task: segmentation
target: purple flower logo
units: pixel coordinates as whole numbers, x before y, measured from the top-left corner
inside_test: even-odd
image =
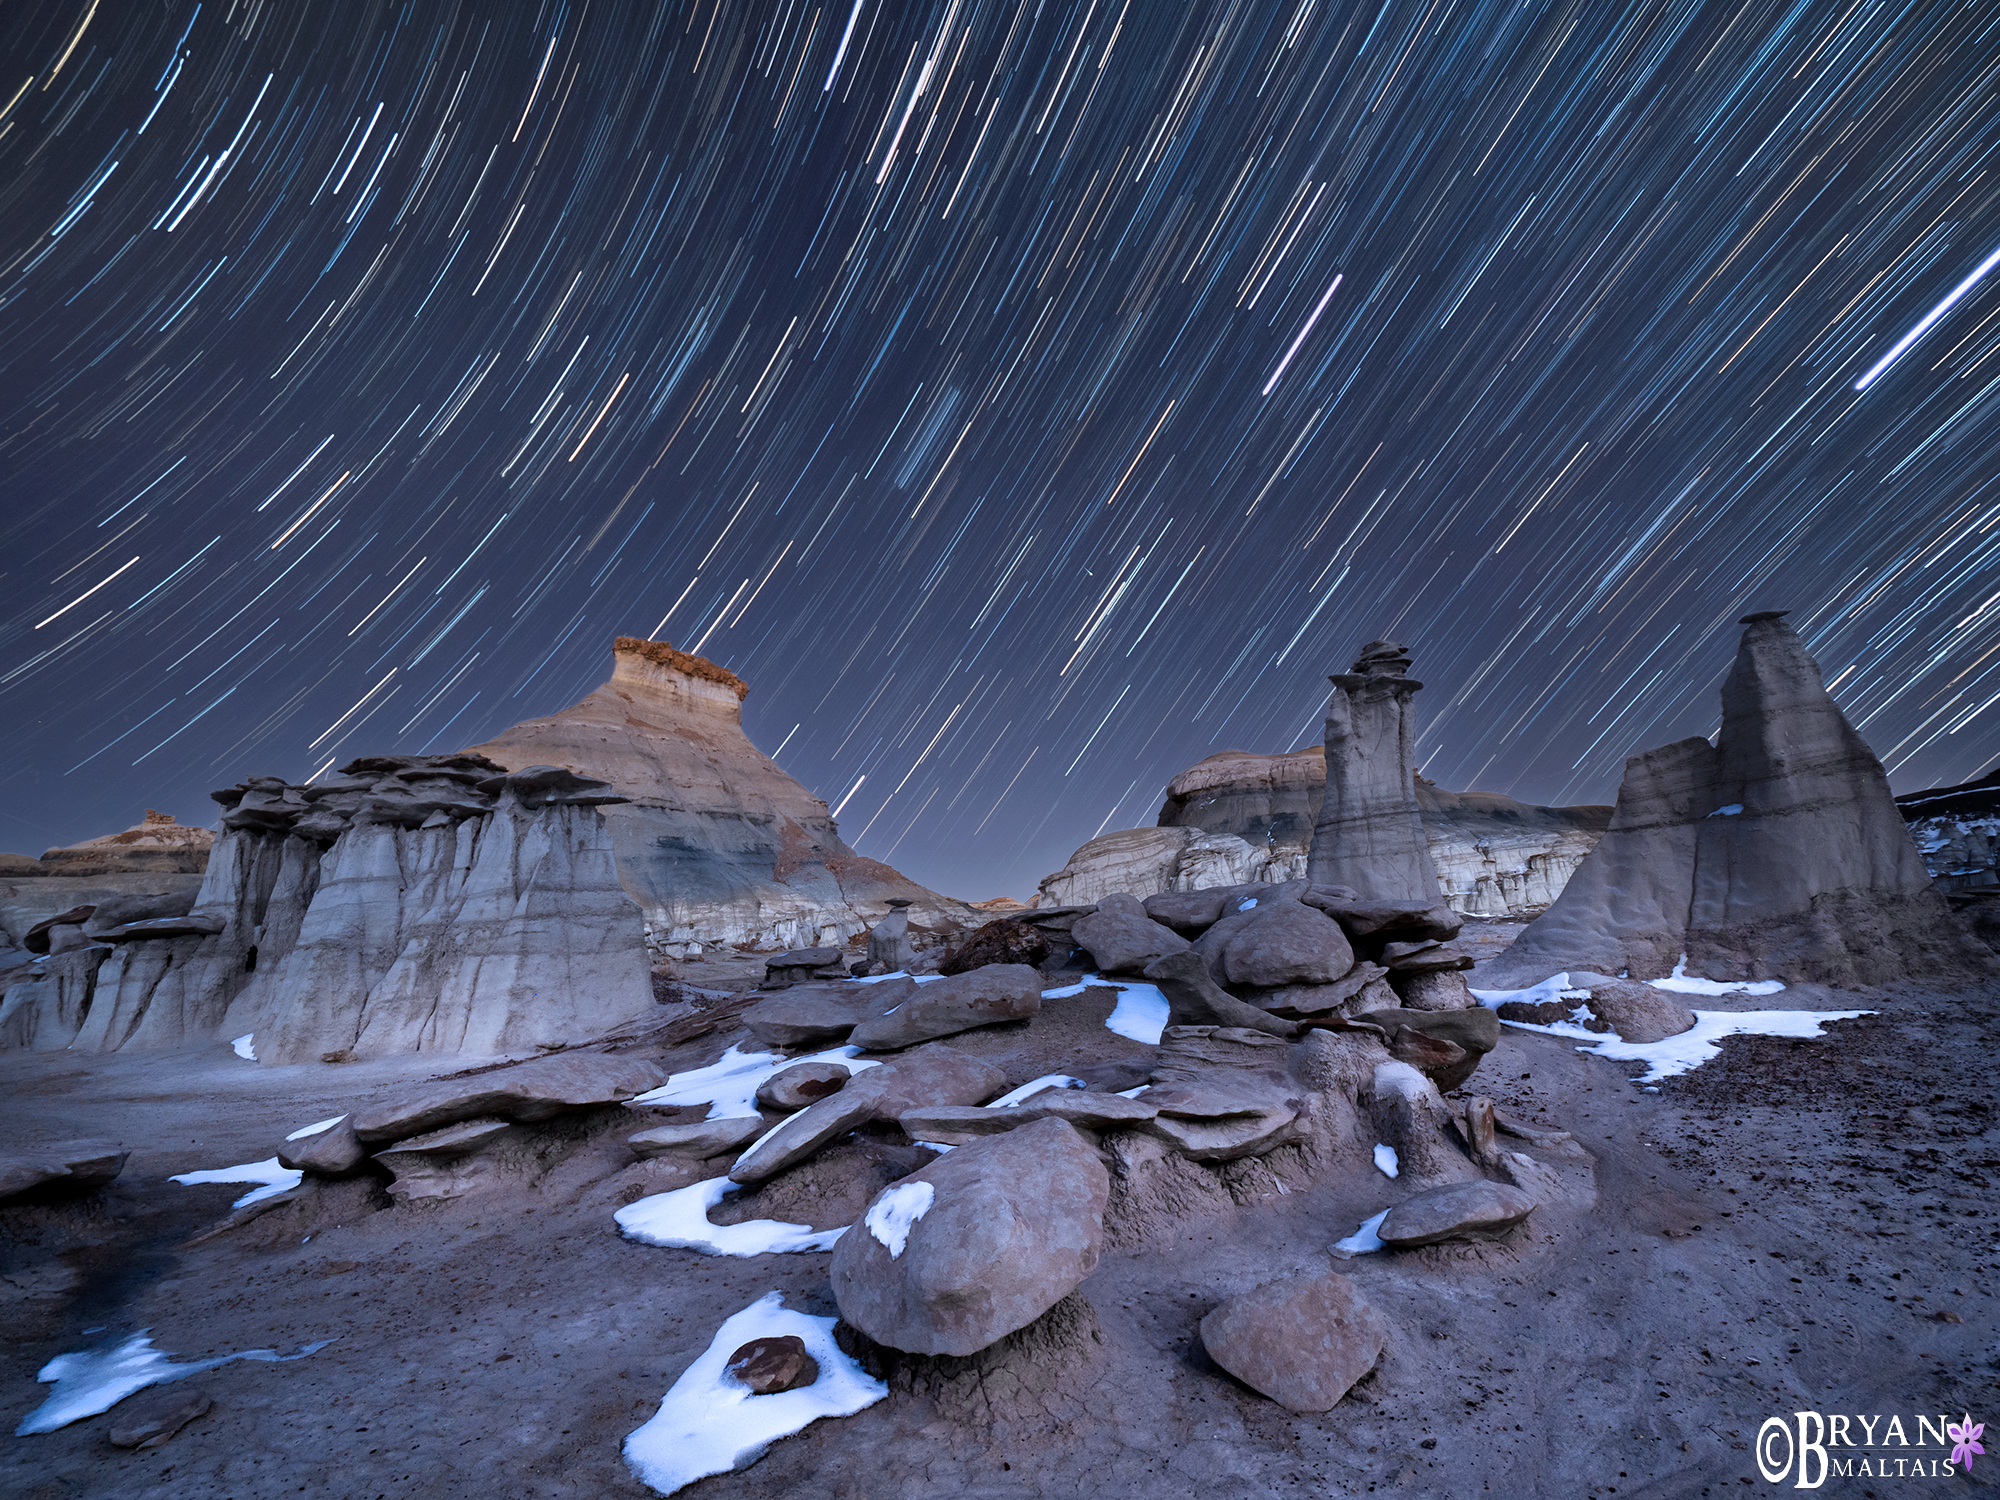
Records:
[[[1949,1459],[1950,1463],[1963,1465],[1969,1471],[1973,1454],[1984,1455],[1985,1451],[1979,1440],[1984,1430],[1984,1423],[1974,1424],[1967,1413],[1962,1423],[1948,1425],[1946,1431],[1955,1444]]]

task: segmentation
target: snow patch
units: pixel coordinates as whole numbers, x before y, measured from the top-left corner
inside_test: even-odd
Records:
[[[1376,1167],[1388,1177],[1395,1180],[1399,1175],[1400,1167],[1398,1155],[1394,1148],[1385,1144],[1379,1143],[1373,1147],[1373,1157]]]
[[[1336,1251],[1352,1256],[1379,1251],[1387,1248],[1375,1233],[1391,1211],[1386,1209],[1363,1222],[1355,1234],[1336,1242],[1333,1247]]]
[[[783,1292],[774,1291],[723,1322],[707,1350],[694,1361],[667,1392],[656,1415],[626,1438],[622,1452],[634,1475],[660,1495],[671,1495],[699,1478],[749,1466],[776,1440],[800,1431],[821,1417],[853,1415],[887,1396],[886,1385],[867,1376],[832,1339],[835,1317],[812,1317],[783,1307]],[[759,1337],[798,1336],[820,1369],[813,1384],[793,1390],[758,1396],[725,1372],[728,1359],[739,1346]]]
[[[1258,904],[1257,898],[1247,898],[1240,902],[1236,908],[1238,912],[1243,912],[1255,908]]]
[[[985,1108],[1010,1108],[1018,1105],[1034,1095],[1052,1087],[1079,1089],[1086,1087],[1084,1081],[1070,1076],[1058,1073],[1038,1077],[1004,1094],[987,1104]]]
[[[932,1205],[935,1194],[933,1185],[926,1181],[897,1183],[884,1191],[865,1213],[863,1221],[872,1236],[889,1250],[892,1259],[898,1259],[905,1247],[910,1230]]]
[[[1733,803],[1719,807],[1706,816],[1711,817],[1723,816],[1730,817],[1740,815],[1744,812],[1744,804],[1738,803]]]
[[[825,1062],[840,1063],[853,1074],[881,1065],[879,1061],[859,1058],[860,1047],[844,1046],[802,1056],[788,1057],[776,1052],[743,1052],[733,1044],[718,1061],[703,1068],[672,1075],[663,1085],[626,1102],[636,1105],[711,1103],[706,1119],[748,1118],[760,1115],[755,1100],[756,1089],[777,1073],[799,1064]]]
[[[283,1168],[274,1156],[264,1161],[216,1169],[206,1169],[172,1176],[168,1180],[189,1185],[211,1183],[258,1183],[263,1185],[234,1201],[232,1208],[239,1208],[277,1195],[299,1185],[303,1177],[303,1171]]]
[[[1876,1012],[1861,1010],[1828,1011],[1764,1010],[1747,1012],[1695,1011],[1696,1026],[1675,1036],[1654,1043],[1628,1043],[1614,1036],[1595,1040],[1595,1045],[1576,1049],[1616,1060],[1644,1060],[1650,1070],[1639,1079],[1643,1084],[1686,1073],[1720,1053],[1720,1038],[1742,1034],[1808,1038],[1823,1037],[1822,1024],[1828,1021],[1854,1018]]]
[[[169,1383],[236,1360],[284,1362],[305,1357],[330,1344],[330,1339],[303,1345],[297,1354],[288,1357],[268,1349],[254,1349],[196,1361],[174,1362],[166,1352],[153,1349],[150,1337],[142,1330],[115,1347],[56,1355],[37,1373],[36,1380],[56,1386],[50,1396],[14,1429],[17,1436],[51,1432],[82,1418],[100,1414],[135,1392],[150,1386]]]
[[[346,1119],[348,1115],[345,1114],[306,1126],[292,1132],[285,1137],[286,1142],[299,1140],[323,1133]]]
[[[685,1248],[709,1255],[747,1257],[767,1253],[830,1250],[848,1226],[822,1231],[805,1226],[772,1220],[754,1220],[732,1225],[716,1225],[708,1220],[708,1210],[742,1186],[723,1175],[663,1194],[646,1197],[614,1212],[623,1237],[663,1248]]]
[[[254,1033],[249,1033],[232,1040],[231,1045],[235,1055],[246,1060],[256,1061],[253,1045]]]
[[[1739,993],[1750,995],[1766,995],[1781,992],[1787,986],[1776,980],[1751,982],[1745,981],[1714,981],[1685,974],[1686,955],[1682,954],[1669,977],[1645,981],[1652,987],[1673,992],[1711,996]]]
[[[1559,1000],[1570,987],[1568,972],[1562,972],[1533,986],[1518,990],[1486,990],[1470,988],[1468,992],[1483,1006],[1497,1011],[1503,1004],[1514,1002],[1537,1004]]]
[[[1073,998],[1092,986],[1117,989],[1119,995],[1113,1011],[1105,1023],[1106,1028],[1119,1035],[1149,1045],[1157,1045],[1170,1016],[1170,1005],[1158,988],[1150,984],[1109,979],[1088,973],[1078,984],[1042,992],[1044,999]]]

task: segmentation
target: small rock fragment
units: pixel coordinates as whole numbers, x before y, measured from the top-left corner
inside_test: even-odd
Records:
[[[759,1396],[810,1386],[818,1379],[818,1362],[807,1353],[803,1340],[794,1335],[760,1337],[744,1344],[731,1354],[725,1366],[726,1372]]]
[[[1354,1384],[1376,1366],[1387,1338],[1388,1325],[1379,1312],[1340,1274],[1326,1273],[1281,1279],[1231,1299],[1207,1314],[1199,1328],[1203,1347],[1215,1363],[1262,1394],[1296,1412],[1322,1412],[1332,1409]]]
[[[850,1076],[850,1070],[841,1064],[820,1062],[799,1064],[776,1073],[757,1088],[755,1098],[761,1106],[786,1112],[796,1111],[839,1091]]]
[[[1495,1240],[1526,1219],[1536,1205],[1536,1198],[1520,1188],[1482,1180],[1448,1185],[1419,1194],[1395,1206],[1375,1232],[1382,1241],[1393,1248],[1410,1248],[1456,1240]]]
[[[214,1401],[207,1393],[197,1388],[178,1387],[166,1395],[121,1409],[119,1419],[107,1432],[108,1441],[115,1447],[147,1449],[162,1446],[189,1423],[212,1409]]]

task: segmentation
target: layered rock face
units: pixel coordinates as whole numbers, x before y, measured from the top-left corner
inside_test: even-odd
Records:
[[[253,1033],[258,1060],[268,1063],[439,1050],[493,1055],[603,1032],[650,1013],[652,1001],[638,915],[618,883],[610,838],[596,807],[615,795],[556,767],[513,773],[473,756],[364,758],[348,765],[329,783],[301,787],[263,776],[213,795],[224,805],[223,830],[197,896],[166,915],[135,901],[98,906],[48,930],[50,957],[10,987],[0,1005],[0,1041],[90,1051],[176,1046],[234,1033]]]
[[[123,831],[44,852],[39,862],[45,874],[64,877],[80,877],[130,873],[165,874],[199,874],[205,872],[216,835],[210,829],[180,825],[173,816],[148,809],[142,822]]]
[[[2000,890],[2000,766],[1980,779],[1954,786],[1928,789],[1899,796],[1895,800],[1930,874],[1941,890],[1974,892]]]
[[[1692,972],[1723,980],[1772,978],[1849,985],[1884,984],[1909,975],[1967,979],[1992,971],[1992,956],[1948,911],[1903,823],[1878,760],[1825,692],[1817,666],[1778,612],[1748,616],[1736,660],[1722,688],[1723,721],[1716,745],[1692,738],[1631,757],[1609,829],[1555,904],[1491,965],[1494,982],[1533,981],[1567,968],[1644,978],[1665,975],[1683,953]]]
[[[1279,883],[1304,876],[1325,782],[1325,749],[1318,745],[1285,754],[1263,755],[1231,750],[1211,756],[1171,780],[1157,827],[1110,832],[1078,848],[1062,870],[1042,881],[1043,904],[1088,904],[1119,890],[1144,894],[1256,882]],[[1414,777],[1416,803],[1443,899],[1455,912],[1477,916],[1533,915],[1552,903],[1610,822],[1610,806],[1542,807],[1494,793],[1449,791]]]
[[[1348,885],[1378,898],[1431,901],[1441,894],[1414,796],[1414,695],[1423,685],[1407,676],[1410,659],[1402,646],[1379,640],[1365,647],[1349,673],[1333,674],[1325,726],[1325,789],[1308,856],[1308,878],[1319,884]]]
[[[608,783],[629,801],[606,811],[623,884],[644,915],[650,945],[677,957],[710,945],[752,943],[767,947],[837,946],[868,927],[894,897],[913,901],[912,940],[918,943],[936,926],[977,926],[980,919],[960,904],[916,885],[887,865],[857,855],[843,843],[825,805],[753,746],[741,727],[741,703],[749,688],[732,673],[664,643],[622,636],[614,644],[612,678],[579,703],[551,717],[526,721],[470,751],[513,769],[532,764],[559,765]]]

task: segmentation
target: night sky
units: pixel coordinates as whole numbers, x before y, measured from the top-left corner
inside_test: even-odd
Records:
[[[1958,3],[1483,3],[1479,1],[701,0],[695,5],[13,0],[0,9],[0,847],[28,853],[128,826],[149,806],[209,823],[208,790],[258,772],[302,779],[361,753],[452,751],[576,700],[607,676],[614,634],[667,638],[744,676],[751,739],[832,805],[850,843],[953,895],[1023,894],[1094,832],[1152,823],[1168,776],[1218,749],[1294,749],[1318,736],[1328,673],[1383,634],[1414,649],[1425,775],[1539,802],[1609,801],[1628,752],[1710,729],[1741,613],[1786,607],[1899,790],[1971,778],[2000,752],[2000,7]]]

